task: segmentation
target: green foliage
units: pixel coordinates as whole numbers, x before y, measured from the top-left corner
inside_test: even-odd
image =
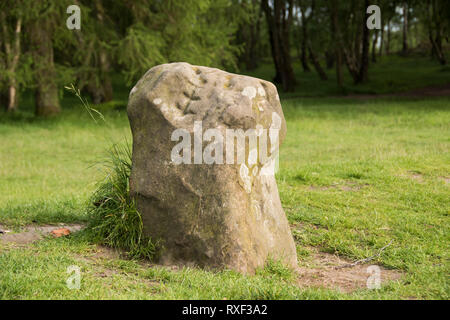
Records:
[[[119,63],[127,67],[123,71],[129,85],[143,75],[144,72],[152,66],[167,62],[161,51],[164,42],[163,41],[159,33],[153,31],[147,30],[145,26],[139,23],[127,29],[127,34],[119,43],[117,47],[117,54],[119,59]]]
[[[136,207],[134,200],[130,198],[129,191],[129,179],[131,168],[131,153],[129,145],[116,145],[112,146],[109,152],[109,158],[106,162],[107,176],[99,185],[97,189],[89,201],[89,223],[87,231],[91,236],[94,241],[116,248],[127,250],[130,257],[135,258],[145,258],[150,259],[154,258],[158,250],[157,244],[152,242],[150,238],[144,236],[142,219]]]
[[[195,64],[232,69],[237,69],[236,59],[240,48],[232,43],[240,17],[233,14],[235,6],[230,0],[171,0],[169,1],[137,1],[125,16],[132,16],[132,23],[125,27],[125,35],[117,43],[116,52],[119,62],[124,68],[124,72],[129,85],[140,78],[149,68],[160,63],[184,61]]]
[[[40,72],[49,68],[48,64],[52,59],[55,66],[55,72],[53,81],[60,87],[62,93],[62,85],[72,81],[75,77],[77,64],[74,58],[76,50],[76,38],[74,32],[70,30],[66,27],[66,20],[68,16],[66,12],[67,7],[73,3],[69,0],[62,0],[58,1],[48,0],[40,1],[26,1],[26,5],[21,12],[25,17],[22,40],[24,50],[23,54],[31,56],[32,61],[31,65],[33,74],[33,78],[23,86],[34,89],[38,80],[41,76]],[[40,29],[49,36],[55,57],[49,58],[37,57],[36,52],[41,52],[42,48],[33,42],[33,38],[36,37],[35,30]],[[82,6],[82,10],[88,12],[88,8]]]
[[[21,51],[20,48],[20,39],[21,35],[16,35],[16,30],[18,21],[21,21],[20,25],[22,30],[24,25],[28,20],[28,16],[25,10],[26,6],[26,2],[22,0],[15,1],[9,0],[0,1],[0,88],[0,96],[6,94],[8,84],[13,80],[20,89],[31,82],[33,77],[32,67],[31,69],[32,61],[30,54],[18,54],[18,61],[13,71],[11,67],[13,63],[14,55]],[[18,37],[19,42],[15,43]]]

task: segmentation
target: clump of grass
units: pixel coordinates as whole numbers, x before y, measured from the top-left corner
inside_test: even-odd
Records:
[[[87,229],[88,233],[94,241],[111,247],[126,250],[131,258],[141,258],[154,259],[158,251],[158,244],[154,242],[143,234],[143,225],[141,216],[136,207],[135,201],[130,197],[129,188],[129,180],[131,169],[131,149],[129,144],[115,144],[109,151],[109,156],[105,163],[106,170],[107,174],[104,180],[100,182],[96,190],[90,199],[88,207],[89,223]]]
[[[147,258],[151,260],[156,257],[158,244],[153,242],[149,237],[144,236],[142,218],[136,207],[135,201],[130,197],[129,186],[129,180],[131,169],[131,149],[129,144],[114,144],[109,151],[109,156],[105,162],[107,174],[104,180],[100,182],[96,190],[89,200],[88,211],[89,223],[86,231],[89,237],[96,242],[115,248],[123,249],[127,251],[130,258]],[[72,84],[64,87],[76,96],[95,123],[97,123],[94,114],[98,115],[102,121],[106,123],[105,117],[97,110],[91,107],[88,101],[81,96],[81,91]]]
[[[257,275],[265,276],[267,277],[272,276],[288,281],[293,279],[294,277],[294,271],[284,264],[279,260],[277,260],[271,257],[269,257],[266,262],[264,268],[258,269],[256,272]]]

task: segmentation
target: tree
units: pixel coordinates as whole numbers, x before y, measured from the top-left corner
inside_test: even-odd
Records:
[[[55,79],[56,75],[55,67],[53,58],[54,54],[51,36],[51,27],[49,22],[42,20],[37,21],[33,25],[31,32],[31,44],[33,47],[33,63],[36,75],[35,110],[36,115],[41,116],[46,116],[58,113],[61,111],[58,94],[58,90]]]
[[[432,47],[432,56],[438,60],[440,64],[445,65],[447,61],[444,52],[442,44],[443,34],[447,34],[447,43],[448,41],[448,27],[449,21],[445,18],[446,13],[448,18],[450,7],[448,1],[442,0],[428,0],[426,9],[427,15],[425,19],[427,25],[428,33],[428,37]]]
[[[88,39],[85,43],[80,35],[79,41],[83,42],[83,46],[86,47],[84,60],[86,65],[90,70],[80,75],[82,79],[81,83],[86,83],[86,89],[95,104],[106,102],[112,100],[113,96],[113,91],[111,79],[109,75],[111,66],[110,59],[111,61],[112,48],[108,44],[118,39],[113,27],[113,23],[106,13],[102,0],[96,0],[92,2],[92,8],[90,20],[88,22],[84,21],[84,30],[90,27],[94,29],[88,31]],[[81,32],[75,31],[77,34]]]
[[[408,38],[409,18],[409,8],[408,1],[406,0],[404,1],[403,2],[402,10],[403,20],[403,27],[402,32],[403,30],[402,47],[402,55],[406,55],[408,51]]]
[[[301,61],[303,68],[305,72],[309,72],[310,70],[308,63],[311,62],[317,72],[322,80],[326,80],[327,77],[319,62],[318,56],[314,47],[313,41],[311,41],[311,37],[320,37],[321,27],[317,28],[315,19],[315,15],[316,1],[312,0],[309,3],[305,0],[299,0],[297,3],[299,10],[300,16],[299,23],[301,26]],[[310,12],[307,16],[306,12]],[[323,46],[323,43],[320,45]]]
[[[23,26],[27,19],[25,12],[25,1],[14,1],[6,0],[0,4],[0,73],[2,81],[0,81],[0,90],[3,97],[1,102],[5,104],[5,109],[9,112],[17,110],[18,106],[19,92],[20,88],[27,79],[26,71],[29,73],[29,62],[25,54],[23,56],[22,47],[23,37],[22,32]]]
[[[115,50],[119,65],[124,71],[128,84],[140,78],[145,71],[157,64],[169,62],[180,61],[216,67],[224,67],[237,70],[236,58],[240,51],[238,47],[233,42],[239,22],[240,16],[236,15],[236,3],[228,0],[177,0],[167,1],[137,0],[124,3],[120,10],[115,9],[106,11],[114,17],[120,39],[117,43]]]
[[[369,0],[365,0],[364,3],[364,13],[365,13],[363,21],[363,25],[362,48],[362,53],[360,66],[358,76],[355,81],[355,83],[362,83],[367,81],[368,79],[369,56],[369,42],[370,34],[369,30],[366,25],[367,15],[366,10],[365,10],[369,5]]]
[[[390,54],[391,44],[391,34],[392,24],[393,20],[396,15],[396,1],[390,0],[384,0],[386,1],[382,1],[381,6],[382,16],[382,23],[386,25],[386,42],[382,41],[385,47],[385,52],[388,56]],[[382,34],[383,35],[384,33],[384,29]],[[381,46],[380,51],[382,48]]]
[[[338,0],[331,0],[330,6],[331,18],[331,25],[332,41],[335,49],[336,63],[336,76],[338,87],[342,87],[343,83],[342,72],[342,49],[341,51],[342,43],[342,36],[340,31],[339,22],[339,13]]]
[[[304,3],[300,0],[299,1],[300,16],[301,34],[301,62],[304,72],[310,72],[310,70],[307,59],[307,44],[308,40],[307,33],[307,21],[306,14],[304,8],[305,8]]]
[[[322,33],[324,29],[323,26],[326,26],[326,22],[329,18],[328,14],[324,17],[320,14],[322,11],[317,12],[316,8],[316,0],[311,0],[311,5],[309,9],[310,13],[307,19],[308,22],[305,26],[306,34],[310,33],[312,37],[308,37],[307,41],[307,46],[308,50],[309,58],[320,78],[320,79],[325,81],[329,79],[328,78],[319,61],[317,51],[314,45],[317,41],[313,41],[310,39],[316,39],[320,40],[320,46],[323,47],[324,43],[328,42],[323,33]],[[308,30],[306,27],[308,24],[311,26]],[[305,14],[305,10],[303,10],[303,14]]]
[[[3,10],[0,15],[4,52],[4,65],[6,68],[8,87],[8,100],[6,110],[10,112],[16,110],[18,106],[17,101],[18,100],[16,70],[21,53],[21,40],[22,18],[19,14],[15,19],[15,26],[11,38],[7,25],[7,18]]]
[[[379,32],[380,31],[376,30],[373,32],[372,43],[372,62],[375,63],[376,63],[377,48],[378,36]]]
[[[108,1],[98,0],[81,2],[74,0],[74,3],[80,6],[83,13],[83,25],[82,30],[72,30],[65,38],[75,38],[70,48],[61,48],[62,53],[66,59],[72,62],[71,65],[75,70],[75,74],[78,80],[78,87],[86,92],[91,98],[92,102],[96,104],[106,102],[112,100],[113,96],[113,91],[111,79],[109,74],[111,70],[111,61],[113,53],[113,47],[112,43],[116,42],[118,38],[112,17],[107,14],[104,5]],[[70,57],[75,54],[75,57]]]
[[[239,55],[239,61],[244,65],[246,70],[254,70],[258,65],[260,60],[266,53],[266,41],[262,38],[263,18],[263,12],[260,0],[244,0],[236,2],[235,9],[239,22],[239,27],[236,34],[236,43],[243,48]]]
[[[353,1],[346,3],[346,7],[342,6],[343,20],[349,22],[345,24],[343,29],[344,39],[342,49],[344,60],[349,72],[353,79],[355,84],[366,82],[368,79],[369,55],[369,45],[370,35],[369,30],[366,26],[367,15],[366,10],[369,5],[369,1],[365,0],[362,6],[360,1]]]
[[[293,0],[275,0],[269,4],[269,0],[262,0],[262,7],[265,13],[266,18],[269,31],[269,35],[272,55],[276,71],[274,82],[281,83],[284,90],[287,91],[293,91],[295,87],[296,81],[292,66],[290,54],[290,34],[293,18],[293,8],[294,4]]]
[[[66,11],[67,7],[71,4],[70,0],[53,1],[49,0],[28,2],[27,11],[30,17],[30,21],[26,24],[28,49],[33,59],[32,65],[34,76],[35,104],[35,114],[38,116],[49,116],[59,113],[61,110],[59,99],[59,85],[61,81],[61,72],[58,72],[55,62],[55,50],[59,47],[63,47],[70,31],[67,28],[65,23],[67,16]],[[67,70],[72,69],[68,65]]]

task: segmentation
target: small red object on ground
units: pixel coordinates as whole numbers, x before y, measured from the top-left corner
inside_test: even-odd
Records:
[[[52,231],[51,230],[51,234],[55,237],[57,237],[66,236],[70,234],[70,230],[66,228],[59,228],[61,229],[56,229]]]

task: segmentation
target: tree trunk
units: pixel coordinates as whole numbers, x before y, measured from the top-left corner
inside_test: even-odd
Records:
[[[243,48],[242,54],[239,57],[239,62],[244,65],[246,70],[254,70],[258,65],[260,54],[259,50],[260,48],[259,42],[260,38],[260,29],[262,12],[261,3],[259,0],[250,0],[252,1],[240,3],[242,7],[249,7],[247,14],[249,15],[249,19],[241,26],[239,28],[236,34],[237,43],[242,44]]]
[[[358,61],[362,60],[361,59],[361,48],[362,50],[361,41],[362,37],[361,36],[361,28],[359,24],[357,26],[357,30],[356,30],[354,46],[355,58]],[[366,29],[365,22],[361,22],[361,24],[364,24],[363,28]]]
[[[335,56],[333,51],[327,50],[325,53],[326,67],[328,70],[333,69],[335,61]]]
[[[259,51],[261,47],[260,45],[261,31],[261,27],[263,11],[262,10],[261,4],[258,0],[254,0],[254,4],[255,6],[258,2],[259,4],[258,9],[258,13],[256,26],[255,37],[255,45],[253,46],[253,50],[251,54],[255,69],[258,65],[261,57],[261,53]]]
[[[408,50],[408,12],[409,8],[408,7],[408,3],[405,1],[404,0],[403,7],[403,29],[402,48],[402,54],[405,55],[407,54]]]
[[[310,72],[310,68],[307,62],[307,40],[308,42],[307,35],[307,24],[304,11],[302,7],[300,7],[301,17],[302,34],[301,45],[301,61],[304,72]]]
[[[260,32],[261,26],[261,22],[260,24],[262,12],[261,5],[258,6],[258,0],[252,0],[252,8],[254,9],[258,7],[254,13],[257,21],[252,21],[250,25],[248,26],[250,34],[249,40],[248,47],[246,46],[247,55],[246,66],[247,70],[252,70],[256,69],[258,65],[259,55],[258,51],[259,47]]]
[[[445,65],[446,63],[446,58],[443,52],[442,47],[441,40],[440,36],[436,36],[436,38],[433,38],[433,36],[431,33],[429,36],[430,41],[432,45],[432,50],[433,54],[437,59],[441,65]]]
[[[442,30],[440,13],[439,11],[438,4],[432,0],[430,4],[431,5],[432,17],[428,27],[429,29],[429,37],[432,47],[432,54],[436,57],[440,64],[445,65],[447,61],[442,47],[442,37],[441,30]],[[434,23],[435,35],[433,35],[433,21]]]
[[[342,54],[341,45],[342,47],[341,35],[339,26],[338,11],[339,13],[338,4],[338,0],[332,0],[331,5],[331,31],[333,43],[335,48],[336,64],[336,73],[337,85],[341,88],[343,84],[342,71]]]
[[[113,90],[110,77],[109,75],[110,67],[109,57],[106,50],[101,47],[98,49],[99,55],[98,60],[99,62],[97,68],[98,72],[99,72],[98,76],[94,76],[95,79],[94,84],[95,84],[94,91],[91,90],[91,97],[95,104],[111,101],[113,97]],[[95,1],[95,5],[97,12],[97,18],[100,23],[103,24],[105,15],[103,6],[100,0]],[[99,81],[96,80],[99,79]],[[89,85],[88,88],[89,91]]]
[[[17,83],[15,77],[11,79],[10,82],[8,90],[8,98],[7,111],[10,112],[16,111],[18,107],[18,102]]]
[[[33,54],[34,66],[34,70],[36,74],[35,108],[35,114],[38,116],[47,116],[59,113],[61,110],[59,100],[57,85],[55,79],[56,73],[54,63],[53,45],[52,42],[50,27],[46,21],[38,20],[33,25],[31,30],[31,42]]]
[[[328,80],[328,78],[326,74],[320,64],[311,46],[311,44],[310,43],[308,47],[309,55],[310,59],[316,71],[319,75],[320,79],[324,81]]]
[[[102,102],[107,102],[112,100],[113,98],[113,91],[112,82],[109,74],[110,70],[110,66],[109,57],[106,52],[105,50],[102,50],[100,54],[100,66],[102,75],[101,77],[103,81],[102,82],[102,89],[104,96],[103,95],[104,98]]]
[[[286,8],[286,0],[279,0],[282,12],[281,14],[282,28],[282,35],[280,38],[283,57],[283,77],[284,75],[283,83],[283,87],[285,91],[293,91],[295,87],[296,82],[291,60],[290,49],[290,31],[292,23],[293,17],[293,9],[294,5],[293,0],[288,0],[287,3],[290,7]]]
[[[346,16],[342,17],[348,22],[346,24],[342,24],[345,32],[338,32],[340,44],[339,46],[343,60],[355,84],[358,83],[360,74],[361,58],[361,32],[366,26],[365,17],[365,9],[361,11],[362,6],[356,1],[352,1],[351,4],[350,10],[346,11]],[[340,19],[335,18],[334,24],[339,28],[340,26]],[[364,15],[356,15],[352,12],[359,12],[360,10]],[[340,11],[336,9],[336,15]],[[337,0],[335,5],[337,8]]]
[[[389,55],[390,53],[391,34],[391,28],[390,21],[389,19],[387,26],[387,33],[386,50],[385,48],[386,55]]]
[[[380,46],[378,55],[381,57],[383,53],[384,39],[384,27],[386,26],[382,25],[381,33],[380,38]]]
[[[374,32],[372,44],[372,62],[375,63],[376,63],[376,45],[378,41],[378,30],[375,30]]]
[[[86,88],[94,104],[104,103],[112,100],[113,96],[113,90],[111,80],[109,74],[110,66],[109,62],[109,58],[104,49],[100,49],[99,58],[99,65],[94,73],[90,75]]]
[[[273,60],[275,65],[276,71],[274,82],[281,83],[285,91],[292,91],[295,87],[296,82],[292,66],[290,54],[290,29],[292,22],[293,0],[275,0],[273,8],[269,5],[268,0],[262,0],[262,5],[265,12],[268,26]],[[287,2],[290,7],[286,8],[286,2]]]
[[[337,85],[340,87],[344,86],[343,85],[342,66],[342,50],[338,49],[336,51],[336,73]]]
[[[278,37],[278,32],[276,32],[275,19],[274,15],[272,13],[272,9],[269,7],[268,0],[262,0],[262,5],[265,12],[268,27],[269,35],[269,39],[271,47],[271,51],[276,73],[273,81],[276,83],[281,83],[281,70],[280,53]]]
[[[316,54],[313,49],[312,44],[309,40],[310,39],[307,39],[306,44],[309,56],[309,60],[313,65],[321,80],[327,80],[328,78],[326,74],[321,66]],[[310,20],[313,19],[315,10],[315,1],[313,0],[311,3],[310,12],[309,17],[306,19],[304,7],[300,6],[304,23],[304,29],[306,34],[307,32],[307,26]]]
[[[22,20],[19,16],[16,21],[16,26],[14,30],[13,40],[10,41],[10,39],[5,21],[7,20],[3,12],[0,17],[2,21],[1,23],[2,25],[3,41],[5,57],[5,66],[8,73],[7,81],[8,85],[7,97],[6,110],[10,112],[16,111],[18,107],[18,91],[16,73],[16,68],[17,68],[21,53],[21,36]]]
[[[359,66],[357,61],[350,53],[347,49],[343,48],[342,49],[342,50],[344,61],[347,67],[349,72],[353,79],[355,83],[357,82],[359,71]]]
[[[362,38],[362,49],[360,67],[357,79],[356,79],[355,83],[362,83],[367,81],[368,79],[369,54],[369,30],[366,26],[366,17],[367,19],[366,13],[365,13],[362,26],[363,27]],[[365,3],[364,8],[367,8],[369,5],[369,1],[365,0]]]

